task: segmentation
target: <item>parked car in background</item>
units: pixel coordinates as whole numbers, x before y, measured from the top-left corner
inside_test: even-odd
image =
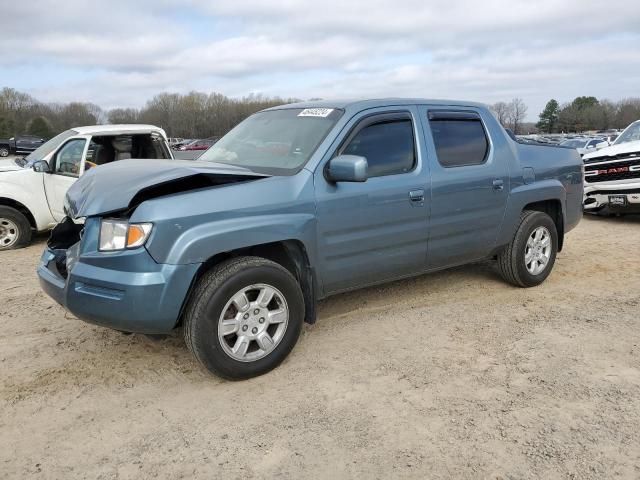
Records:
[[[607,147],[609,145],[607,141],[601,138],[576,138],[563,141],[558,145],[566,147],[575,148],[582,157],[585,154],[601,148]]]
[[[181,151],[203,151],[208,149],[217,142],[217,139],[202,139],[198,140],[193,140],[192,142],[179,146],[177,149]]]
[[[585,182],[584,211],[605,215],[633,213],[640,213],[640,121],[636,121],[624,130],[612,145],[584,156]]]
[[[69,187],[87,171],[98,166],[125,159],[173,159],[163,129],[149,125],[99,125],[80,127],[65,131],[42,145],[24,158],[0,160],[0,250],[22,247],[29,244],[33,231],[43,231],[51,228],[65,216],[63,201]],[[110,195],[117,196],[123,192],[115,186]]]
[[[315,322],[317,301],[333,294],[493,257],[506,281],[520,287],[532,287],[546,280],[568,233],[582,217],[583,165],[576,151],[565,148],[515,143],[485,106],[463,102],[393,99],[352,102],[315,102],[280,106],[256,113],[235,127],[196,161],[159,161],[152,170],[142,161],[108,165],[87,174],[67,192],[68,216],[52,233],[38,269],[42,289],[80,319],[123,331],[157,334],[170,332],[182,323],[186,343],[197,359],[209,370],[226,378],[239,379],[260,375],[278,366],[294,347],[304,322]]]
[[[174,148],[174,146],[183,144],[185,141],[185,139],[183,138],[169,137],[167,141],[168,141],[168,145],[172,148]]]
[[[18,136],[7,139],[0,139],[0,157],[6,157],[11,154],[15,155],[26,154],[33,152],[46,141],[42,138],[29,135],[24,135],[22,136]]]
[[[180,147],[184,145],[188,144],[194,141],[194,139],[184,139],[180,142],[175,143],[170,147],[174,150],[179,150]]]

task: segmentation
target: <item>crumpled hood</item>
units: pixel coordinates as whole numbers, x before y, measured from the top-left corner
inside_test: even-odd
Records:
[[[613,157],[622,154],[640,152],[640,141],[630,141],[632,142],[627,142],[617,145],[613,145],[609,146],[583,156],[583,160],[588,160],[593,158],[608,157]]]
[[[5,158],[4,159],[0,159],[0,172],[12,171],[23,170],[23,168],[17,165],[13,159],[9,159]]]
[[[92,216],[126,210],[147,199],[194,189],[214,186],[267,176],[247,169],[218,163],[190,161],[147,159],[149,160],[129,159],[92,168],[87,172],[68,190],[65,202],[67,213],[75,218]]]

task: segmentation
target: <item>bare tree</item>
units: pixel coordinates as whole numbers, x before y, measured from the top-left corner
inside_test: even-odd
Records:
[[[108,122],[111,124],[132,124],[139,123],[139,117],[140,113],[138,109],[132,108],[117,108],[109,111],[107,115]]]
[[[627,98],[617,103],[617,109],[614,126],[617,128],[624,128],[634,121],[640,119],[640,98]]]
[[[508,105],[509,111],[509,118],[508,116],[509,126],[514,134],[519,134],[521,125],[526,117],[527,112],[528,108],[522,99],[518,98],[514,98]]]
[[[500,124],[505,128],[509,126],[508,123],[511,116],[511,104],[507,104],[506,102],[501,101],[494,104],[490,107]]]
[[[207,94],[193,91],[185,95],[173,93],[165,93],[157,95],[147,102],[146,106],[140,111],[139,119],[145,123],[155,124],[164,128],[168,135],[174,137],[199,138],[222,136],[246,117],[262,109],[286,103],[291,103],[294,99],[285,99],[265,97],[258,95],[252,95],[239,99],[231,99],[219,93]]]

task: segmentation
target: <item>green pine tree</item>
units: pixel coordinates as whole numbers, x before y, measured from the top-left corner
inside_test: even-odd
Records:
[[[539,121],[536,126],[540,130],[545,133],[552,133],[556,127],[558,122],[558,117],[560,110],[558,102],[554,99],[551,99],[546,105],[543,111],[539,115]]]

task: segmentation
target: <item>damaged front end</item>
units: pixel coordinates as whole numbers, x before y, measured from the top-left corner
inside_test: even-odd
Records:
[[[117,213],[131,214],[132,210],[145,201],[160,197],[202,189],[261,179],[268,176],[244,168],[205,162],[158,160],[129,160],[125,162],[115,162],[92,169],[80,178],[67,192],[66,206],[67,214],[75,218]]]
[[[119,251],[100,252],[98,247],[101,218],[97,217],[87,218],[83,226],[67,217],[53,230],[46,249],[43,253],[38,270],[41,287],[46,293],[78,318],[91,323],[123,331],[151,334],[168,334],[177,324],[183,300],[200,265],[196,263],[185,265],[158,264],[144,247]]]
[[[69,270],[78,259],[80,248],[80,242],[84,228],[84,223],[80,224],[76,223],[69,217],[65,217],[51,232],[50,236],[47,242],[47,250],[57,273],[63,278],[67,278]]]
[[[265,176],[241,168],[199,164],[192,162],[132,161],[103,165],[91,170],[73,185],[68,192],[64,208],[68,216],[53,229],[38,269],[41,286],[45,292],[77,317],[85,321],[123,331],[152,334],[168,334],[177,324],[184,300],[201,264],[197,262],[174,264],[157,262],[148,251],[145,242],[153,240],[153,219],[144,223],[131,222],[132,215],[142,203],[155,199],[192,191],[257,180]],[[140,237],[132,238],[134,230]]]

